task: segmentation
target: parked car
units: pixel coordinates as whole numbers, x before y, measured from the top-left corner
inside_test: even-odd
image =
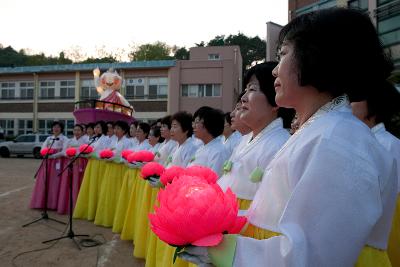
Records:
[[[46,139],[50,135],[46,134],[26,134],[16,137],[13,141],[1,142],[0,145],[0,157],[8,157],[13,154],[19,156],[27,155],[31,154],[36,158],[41,158],[40,152],[42,144]]]

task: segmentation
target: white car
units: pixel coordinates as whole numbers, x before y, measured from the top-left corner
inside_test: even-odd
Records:
[[[49,135],[47,134],[26,134],[18,136],[14,141],[0,142],[0,157],[8,157],[13,154],[19,156],[28,155],[32,155],[36,158],[41,158],[40,151],[43,143]]]

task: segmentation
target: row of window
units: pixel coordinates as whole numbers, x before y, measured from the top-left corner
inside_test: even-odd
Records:
[[[126,81],[126,97],[136,99],[162,99],[167,98],[168,92],[168,79],[163,77],[157,78],[128,78]],[[57,98],[68,99],[75,99],[75,81],[71,80],[65,81],[39,81],[39,99],[53,99]],[[34,82],[4,82],[0,84],[0,99],[33,99]],[[93,80],[83,80],[81,83],[80,98],[84,99],[93,98],[98,98],[98,94]]]
[[[219,84],[194,84],[196,85],[188,84],[183,84],[181,87],[181,96],[184,97],[220,97],[221,95],[221,85]]]
[[[29,134],[33,132],[33,121],[28,119],[20,119],[16,120],[12,119],[0,119],[0,133],[2,133],[6,136],[14,136],[24,134]],[[52,129],[51,125],[55,119],[41,119],[37,122],[39,123],[38,128],[38,133],[50,134]],[[57,121],[63,122],[65,126],[64,135],[71,137],[73,134],[74,120],[68,119],[61,119]]]

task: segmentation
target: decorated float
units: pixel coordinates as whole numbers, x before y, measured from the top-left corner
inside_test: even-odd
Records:
[[[100,95],[100,99],[90,99],[76,102],[73,114],[75,117],[78,124],[85,124],[101,120],[106,121],[116,121],[120,120],[125,121],[130,124],[134,121],[134,109],[119,91],[120,91],[122,84],[122,78],[115,70],[111,69],[105,72],[100,77],[100,71],[97,67],[93,72],[94,76],[94,81],[97,91]]]

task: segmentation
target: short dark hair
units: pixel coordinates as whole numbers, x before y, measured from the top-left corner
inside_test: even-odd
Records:
[[[167,125],[168,129],[171,129],[171,116],[169,115],[164,117],[161,119],[161,124]]]
[[[65,127],[63,122],[59,121],[53,121],[51,127],[52,128],[57,125],[61,128],[61,132],[64,132]]]
[[[115,127],[116,126],[120,127],[124,132],[126,134],[129,130],[129,126],[127,122],[120,120],[118,121],[116,121],[113,126]]]
[[[163,139],[165,138],[161,137],[161,133],[160,128],[159,126],[153,126],[155,127],[151,127],[150,132],[153,132],[153,136],[156,137],[158,137],[159,138],[158,143],[161,143],[165,140]]]
[[[254,66],[248,70],[243,80],[243,87],[246,87],[250,80],[253,75],[255,76],[258,81],[260,85],[260,91],[265,95],[268,102],[272,107],[278,107],[275,101],[275,97],[276,93],[274,86],[275,78],[272,74],[273,69],[277,66],[277,62],[270,61],[270,62],[261,63]],[[279,107],[278,112],[278,117],[282,117],[284,128],[289,128],[295,113],[294,109]]]
[[[199,114],[201,114],[205,112],[207,110],[211,110],[214,108],[207,106],[203,106],[199,108],[194,112],[192,119],[193,119],[193,120],[198,117],[199,117]]]
[[[93,123],[89,123],[87,124],[86,125],[86,129],[90,128],[94,129],[95,124]]]
[[[231,118],[230,114],[232,114],[230,112],[226,112],[224,115],[226,123],[227,121],[229,125],[233,124],[231,122]]]
[[[138,128],[142,129],[146,136],[147,137],[149,133],[150,129],[150,125],[149,124],[144,122],[140,122],[138,125]]]
[[[175,120],[179,123],[181,127],[183,132],[186,132],[187,130],[187,137],[191,137],[193,133],[192,120],[192,115],[189,113],[185,111],[181,111],[174,114],[171,119],[171,122]]]
[[[133,121],[130,125],[130,126],[134,125],[136,129],[137,127],[139,122],[137,120]]]
[[[75,123],[74,128],[77,127],[79,127],[83,132],[83,126],[80,124],[76,124]]]
[[[375,116],[375,120],[378,124],[382,122],[386,125],[390,125],[391,121],[394,114],[400,111],[400,94],[394,86],[388,80],[382,85],[385,87],[380,88],[381,90],[375,92],[375,94],[368,95],[367,101],[368,113],[367,117],[370,118]]]
[[[102,130],[102,134],[106,134],[108,130],[107,124],[103,121],[98,121],[93,125],[95,126],[100,125],[100,126]]]
[[[277,66],[277,62],[270,61],[264,63],[258,64],[249,69],[245,75],[243,81],[243,87],[245,88],[253,75],[256,77],[260,85],[260,89],[262,93],[266,96],[268,102],[271,106],[276,107],[277,105],[275,101],[275,95],[276,93],[274,88],[274,84],[275,78],[272,74],[272,70]]]
[[[200,108],[196,111],[198,115],[193,118],[198,118],[203,121],[204,128],[215,138],[222,134],[224,129],[224,114],[222,111],[209,107],[205,106]]]
[[[321,92],[328,92],[334,97],[344,94],[348,95],[351,101],[360,101],[365,99],[371,91],[379,90],[393,69],[393,65],[388,56],[383,49],[375,28],[368,15],[354,9],[338,8],[331,8],[302,15],[295,18],[286,25],[280,32],[279,40],[280,46],[285,42],[293,45],[298,74],[299,85],[304,86],[309,85],[314,87]]]

